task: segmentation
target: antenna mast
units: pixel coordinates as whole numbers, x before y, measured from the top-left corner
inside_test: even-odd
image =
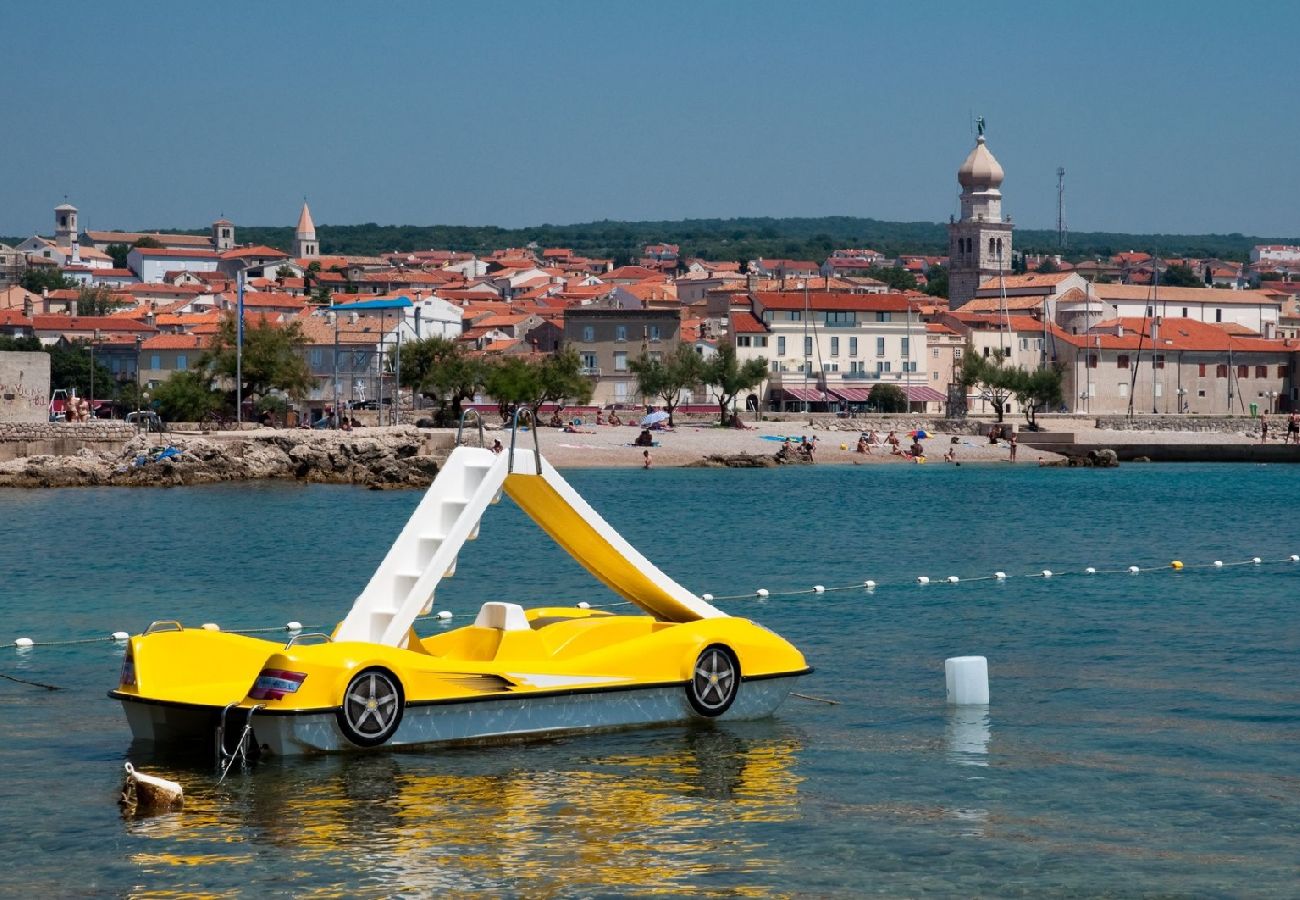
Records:
[[[1056,171],[1058,181],[1057,188],[1057,217],[1058,249],[1066,249],[1066,230],[1064,214],[1064,189],[1065,167],[1058,167]]]

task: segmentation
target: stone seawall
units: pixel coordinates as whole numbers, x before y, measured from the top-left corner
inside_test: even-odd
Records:
[[[1214,433],[1246,433],[1257,434],[1259,430],[1259,418],[1240,416],[1153,415],[1129,417],[1116,415],[1096,417],[1097,429],[1120,431]],[[1274,415],[1269,418],[1273,429],[1285,428],[1285,416]]]
[[[0,422],[0,462],[36,455],[72,455],[84,450],[96,452],[112,452],[122,450],[131,439],[137,436],[138,430],[135,426],[119,421],[96,421],[84,423],[39,422],[30,423]]]

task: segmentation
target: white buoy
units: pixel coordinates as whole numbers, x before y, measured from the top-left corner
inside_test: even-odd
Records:
[[[441,621],[447,621],[452,619],[453,615],[450,611],[446,610],[442,610],[436,614],[436,618]]]
[[[769,596],[769,590],[764,588],[760,588],[755,591],[756,596],[761,598],[765,598]]]
[[[118,642],[123,642],[129,640],[130,636],[129,633],[122,631],[117,631],[112,633],[111,640]]]
[[[1261,563],[1262,561],[1260,557],[1253,557],[1252,562],[1257,565]]]
[[[821,594],[826,590],[824,586],[819,584],[820,585],[814,585],[813,588],[814,593]]]
[[[1136,574],[1140,573],[1140,569],[1137,565],[1132,565],[1128,567],[1128,572],[1131,574]]]
[[[1096,574],[1097,571],[1095,567],[1090,566],[1085,569],[1085,574],[1091,575]]]
[[[210,623],[205,623],[201,626],[202,630],[215,631],[221,631],[220,626],[216,623]]]
[[[988,705],[989,699],[988,664],[985,656],[963,656],[945,659],[945,672],[948,704],[960,706]]]
[[[994,573],[994,578],[1000,581],[1007,579],[1007,575],[1004,571],[998,571]]]
[[[1292,562],[1300,562],[1300,554],[1293,554],[1288,558]]]
[[[1216,568],[1222,568],[1224,564],[1222,560],[1215,560],[1212,565]]]
[[[176,782],[149,775],[136,771],[131,763],[127,762],[125,766],[126,777],[120,802],[128,814],[133,815],[137,813],[150,814],[180,810],[183,806],[183,791],[181,785]]]
[[[703,600],[708,601],[712,601],[715,596],[710,593],[705,593],[701,595]]]
[[[876,582],[873,580],[866,580],[863,584],[864,588],[868,591],[873,591],[876,586]]]
[[[285,626],[285,630],[289,632],[298,632],[302,630],[302,623],[295,621],[288,621]]]
[[[928,585],[931,579],[927,576],[918,576],[916,580],[918,584],[923,585]]]
[[[590,609],[590,604],[585,601],[578,602],[577,607],[581,609]]]
[[[1044,578],[1050,578],[1053,574],[1051,570],[1046,570],[1042,570],[1041,575]]]
[[[29,648],[34,645],[34,641],[28,637],[19,637],[13,641],[15,647],[22,648]]]
[[[947,579],[948,583],[954,584],[959,583],[960,580],[958,576],[949,576]]]

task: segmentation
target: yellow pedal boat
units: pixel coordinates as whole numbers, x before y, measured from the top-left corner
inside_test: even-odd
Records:
[[[787,695],[794,679],[811,671],[798,649],[765,627],[721,611],[675,582],[644,558],[595,512],[536,450],[514,449],[498,454],[482,448],[457,447],[344,620],[328,635],[298,635],[285,643],[162,622],[129,640],[118,687],[109,696],[121,702],[135,739],[165,745],[199,742],[231,753],[231,734],[262,752],[281,755],[480,741],[699,720],[754,718],[771,715]],[[485,602],[471,625],[420,638],[412,625],[430,612],[437,583],[452,573],[462,543],[477,536],[481,516],[503,493],[515,501],[536,524],[596,578],[639,609],[633,616],[575,607],[524,608],[509,602]]]

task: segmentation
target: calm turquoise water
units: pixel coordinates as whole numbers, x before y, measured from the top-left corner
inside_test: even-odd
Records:
[[[124,822],[114,803],[130,733],[104,692],[115,683],[121,652],[110,643],[0,651],[0,672],[62,686],[54,693],[0,680],[0,893],[172,896],[204,891],[312,896],[447,892],[457,895],[598,895],[661,892],[701,895],[1292,895],[1299,890],[1300,564],[1225,569],[916,586],[727,604],[792,638],[818,669],[801,690],[842,701],[834,707],[792,698],[772,720],[707,729],[657,729],[512,747],[273,763],[218,784],[214,772],[132,752],[134,762],[187,785],[184,813]],[[571,471],[567,476],[631,541],[690,587],[716,594],[930,577],[1226,560],[1298,553],[1296,467],[1130,466],[1111,471],[926,466],[745,471]],[[236,628],[286,622],[330,625],[347,609],[419,495],[279,484],[167,489],[1,492],[0,641],[97,636],[169,617]],[[505,502],[491,511],[436,605],[464,614],[488,599],[601,602],[609,599]],[[967,652],[989,656],[993,701],[987,714],[945,707],[942,659]]]

